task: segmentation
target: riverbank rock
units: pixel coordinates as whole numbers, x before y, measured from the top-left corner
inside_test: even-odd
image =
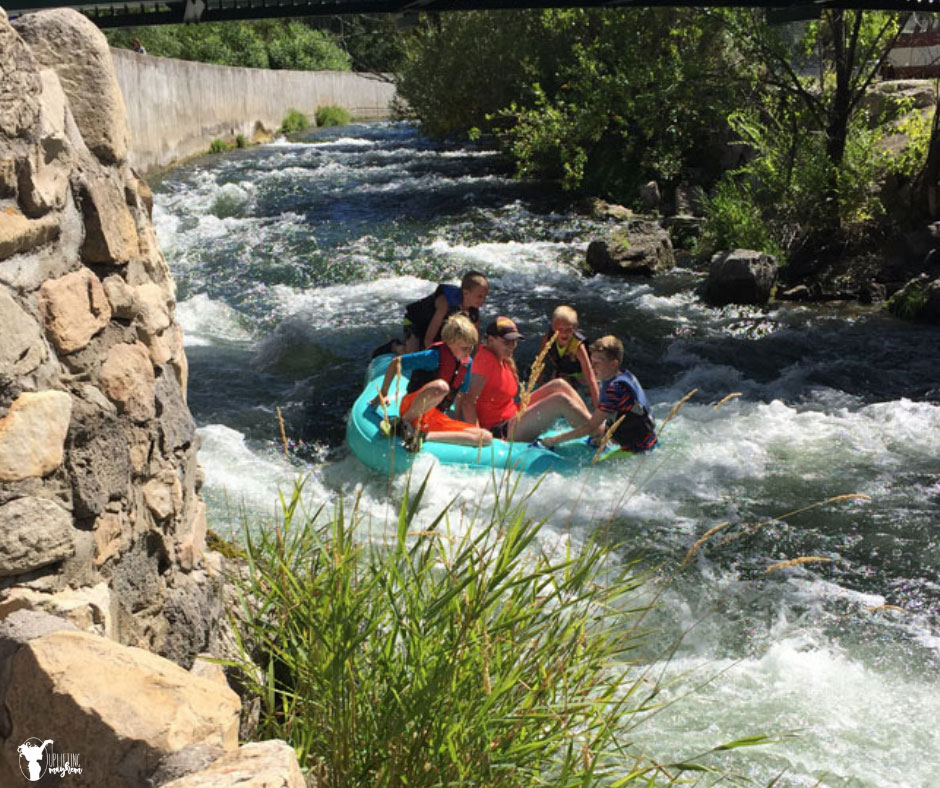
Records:
[[[915,110],[932,107],[937,104],[937,89],[933,80],[925,79],[911,79],[907,80],[885,80],[874,84],[868,91],[862,100],[862,107],[868,110],[872,119],[876,121],[884,116],[885,110],[905,104],[910,103],[910,108]]]
[[[54,69],[58,75],[84,142],[104,165],[122,164],[127,158],[128,125],[125,107],[115,73],[109,47],[102,33],[88,18],[69,9],[54,9],[25,15],[16,20],[15,29],[30,48],[34,57],[43,66]]]
[[[626,221],[637,217],[633,211],[626,207],[618,204],[610,203],[595,197],[589,197],[582,199],[578,206],[581,212],[594,219],[603,221],[604,220]]]
[[[711,304],[721,306],[732,303],[762,305],[768,303],[777,275],[777,264],[775,258],[760,251],[738,249],[730,251],[716,253],[711,260],[708,277],[704,286],[704,297]]]
[[[297,761],[296,752],[287,744],[279,739],[245,744],[237,750],[221,757],[205,769],[165,784],[160,788],[305,788],[305,782]]]
[[[933,278],[926,274],[922,274],[909,282],[892,296],[888,304],[888,309],[894,314],[906,320],[940,325],[940,276]]]
[[[0,11],[0,485],[0,619],[19,609],[49,610],[85,628],[188,664],[197,654],[215,647],[221,612],[219,591],[206,572],[205,506],[198,493],[195,428],[185,403],[186,363],[181,330],[175,315],[175,289],[151,223],[152,193],[127,164],[128,129],[124,106],[105,37],[89,20],[74,10],[62,9],[21,16],[13,25]]]
[[[622,223],[604,239],[592,241],[588,247],[586,257],[586,270],[588,274],[636,275],[649,276],[669,270],[675,266],[675,257],[669,234],[655,221],[636,218]]]
[[[76,630],[53,616],[20,610],[0,623],[0,702],[5,713],[0,720],[0,785],[17,785],[21,780],[19,747],[25,742],[51,740],[50,751],[39,764],[46,770],[57,762],[54,754],[72,754],[71,763],[82,771],[67,775],[82,785],[98,788],[137,788],[148,783],[148,779],[172,754],[201,749],[213,758],[236,751],[240,702],[228,685],[185,670],[168,660],[140,649],[123,646],[105,638]],[[282,772],[290,776],[290,764],[283,764]],[[192,768],[202,768],[206,762],[194,761]]]

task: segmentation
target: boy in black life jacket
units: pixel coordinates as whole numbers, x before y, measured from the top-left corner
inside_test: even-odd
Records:
[[[462,278],[460,286],[440,284],[433,293],[407,306],[404,322],[405,352],[415,352],[441,340],[441,330],[445,319],[451,315],[459,312],[467,315],[475,326],[479,323],[479,311],[486,299],[489,289],[488,281],[484,275],[476,271],[468,271]]]
[[[489,431],[448,416],[446,412],[465,385],[471,363],[470,356],[480,338],[477,329],[466,315],[454,314],[446,319],[441,333],[443,341],[434,343],[426,350],[395,357],[387,368],[379,394],[372,401],[372,406],[387,407],[388,391],[393,379],[402,371],[410,377],[407,392],[399,405],[400,419],[396,426],[407,450],[418,451],[423,437],[432,440],[467,445],[489,445],[493,438]]]
[[[599,398],[598,385],[587,348],[586,337],[578,329],[578,314],[571,306],[561,305],[554,310],[550,328],[541,340],[540,353],[553,334],[557,336],[544,358],[544,369],[539,382],[545,382],[559,377],[566,380],[577,392],[582,385],[586,387],[594,407],[598,408]]]
[[[599,385],[600,393],[598,406],[587,423],[582,426],[554,436],[542,438],[540,443],[549,448],[560,443],[587,435],[598,437],[603,435],[611,425],[621,420],[611,437],[611,441],[627,452],[642,452],[653,448],[657,441],[654,422],[649,401],[639,382],[631,372],[621,369],[623,357],[623,344],[618,338],[609,335],[592,342],[590,349],[591,360]]]

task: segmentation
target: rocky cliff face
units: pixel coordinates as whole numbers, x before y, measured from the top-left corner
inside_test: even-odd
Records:
[[[128,134],[124,105],[103,34],[83,16],[64,9],[23,16],[14,29],[0,8],[0,619],[21,608],[41,609],[68,618],[80,628],[94,630],[124,644],[144,647],[188,666],[198,652],[208,649],[220,608],[205,560],[205,507],[200,497],[194,425],[186,405],[187,366],[180,328],[174,317],[175,288],[151,225],[152,195],[127,164]]]

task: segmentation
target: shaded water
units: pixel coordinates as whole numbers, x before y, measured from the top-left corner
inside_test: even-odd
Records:
[[[485,271],[492,285],[483,318],[509,313],[528,337],[519,348],[520,361],[530,360],[555,304],[573,304],[589,337],[615,332],[625,340],[628,365],[644,383],[660,420],[693,387],[699,390],[668,426],[663,448],[624,467],[591,469],[572,481],[548,476],[533,498],[532,513],[549,518],[543,542],[578,541],[603,525],[662,578],[648,658],[682,636],[674,657],[656,666],[673,682],[663,697],[677,697],[719,672],[705,688],[657,714],[637,731],[636,743],[658,758],[686,757],[744,734],[797,732],[740,760],[742,774],[764,785],[782,771],[778,786],[940,787],[940,546],[940,330],[901,323],[880,313],[842,307],[779,306],[767,311],[707,308],[693,294],[701,275],[681,268],[652,280],[584,279],[576,265],[605,225],[565,211],[546,187],[513,181],[504,162],[484,149],[438,146],[402,125],[372,125],[315,133],[308,142],[275,144],[190,163],[156,184],[155,224],[176,281],[191,370],[189,402],[200,429],[212,528],[223,532],[238,527],[231,502],[270,514],[278,486],[288,487],[299,470],[312,472],[307,494],[318,500],[358,490],[380,529],[405,482],[377,477],[343,447],[343,415],[358,391],[371,348],[397,332],[404,305],[471,267]],[[455,496],[467,504],[492,496],[489,476],[440,466],[433,471],[427,518]],[[777,520],[787,512],[847,493],[865,493],[871,501],[843,500]],[[682,570],[677,569],[699,536],[727,521]],[[281,454],[277,407],[294,445],[290,461]],[[769,565],[801,556],[829,559],[768,572]],[[715,408],[732,391],[742,395]]]

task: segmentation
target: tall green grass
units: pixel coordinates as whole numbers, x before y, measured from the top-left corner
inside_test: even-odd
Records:
[[[657,702],[658,686],[630,656],[644,637],[640,629],[645,608],[636,602],[640,581],[600,540],[551,554],[538,545],[540,522],[527,516],[525,498],[515,502],[512,492],[498,495],[492,507],[455,522],[458,510],[448,507],[418,532],[415,519],[428,479],[413,494],[405,493],[392,534],[386,541],[364,538],[369,524],[356,503],[304,512],[301,481],[282,505],[278,526],[246,537],[244,560],[236,577],[235,627],[241,658],[233,662],[246,689],[262,700],[257,736],[286,738],[321,786],[517,786],[663,786],[704,767],[691,763],[657,764],[631,749],[629,732]]]

